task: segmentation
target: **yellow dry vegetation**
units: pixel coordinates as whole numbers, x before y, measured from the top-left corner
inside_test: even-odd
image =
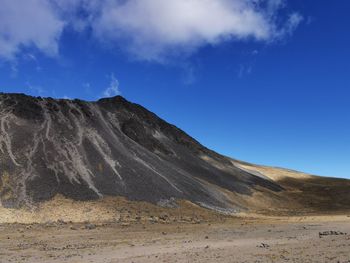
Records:
[[[150,222],[166,223],[175,222],[182,222],[194,223],[204,221],[220,221],[227,217],[210,210],[202,208],[188,201],[178,201],[178,208],[168,208],[162,207],[146,202],[130,201],[122,197],[107,197],[93,201],[76,201],[57,194],[52,200],[40,204],[36,207],[31,209],[27,208],[11,209],[0,206],[0,223],[25,223],[23,224],[53,222],[59,220],[78,223],[83,222],[141,222],[145,221]]]
[[[14,189],[13,188],[10,175],[5,171],[0,178],[0,198],[1,196],[0,203],[2,199],[3,200],[5,201],[7,200],[14,199],[16,198]]]

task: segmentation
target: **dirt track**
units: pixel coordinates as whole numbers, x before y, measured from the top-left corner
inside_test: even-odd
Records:
[[[67,223],[44,225],[0,225],[0,262],[31,262],[35,263],[46,262],[148,262],[350,262],[350,217],[343,217],[294,219],[285,220],[229,219],[222,223],[180,224],[181,223],[165,224],[138,223],[134,224],[107,224],[98,226],[86,224],[71,224]]]

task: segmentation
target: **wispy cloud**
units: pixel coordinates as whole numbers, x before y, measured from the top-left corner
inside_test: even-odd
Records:
[[[16,61],[11,61],[10,66],[10,72],[11,72],[10,74],[11,78],[16,78],[18,73],[18,62]]]
[[[45,89],[38,85],[34,85],[29,82],[27,82],[26,85],[29,90],[36,95],[41,96],[42,96],[46,94],[46,90]]]
[[[26,60],[31,62],[35,64],[35,68],[37,72],[40,72],[42,69],[37,58],[34,54],[30,53],[27,53],[23,55],[23,58]]]
[[[103,93],[103,97],[111,97],[116,96],[121,94],[121,93],[119,89],[119,81],[115,78],[114,74],[111,74],[110,78],[110,82],[109,86],[105,89]]]
[[[194,64],[186,63],[182,66],[183,73],[182,80],[185,85],[191,85],[196,82],[196,66]]]
[[[249,63],[245,64],[240,64],[238,69],[237,74],[238,78],[242,78],[246,76],[251,74],[253,70],[253,65]]]
[[[86,82],[82,84],[83,87],[86,94],[91,95],[92,95],[92,93],[91,84],[88,82]]]
[[[292,13],[294,14],[290,14],[284,27],[278,32],[277,31],[277,36],[281,38],[292,35],[301,22],[304,20],[303,16],[297,13]]]

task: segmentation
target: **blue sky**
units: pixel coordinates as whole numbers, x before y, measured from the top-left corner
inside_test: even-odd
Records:
[[[0,92],[18,92],[39,96],[77,98],[95,100],[101,97],[119,94],[134,102],[141,104],[161,117],[183,129],[206,146],[231,157],[256,163],[290,168],[320,175],[350,178],[350,15],[350,1],[278,0],[111,0],[72,0],[0,0]]]

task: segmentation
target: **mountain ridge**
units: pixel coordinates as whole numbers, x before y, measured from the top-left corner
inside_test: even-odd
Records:
[[[325,207],[331,200],[322,200],[319,191],[326,185],[314,183],[317,177],[305,176],[295,180],[296,173],[274,168],[273,172],[264,168],[221,155],[207,148],[180,129],[168,123],[142,106],[128,101],[120,96],[104,98],[94,102],[74,100],[34,97],[23,94],[12,94],[0,93],[0,198],[2,206],[12,208],[30,206],[50,200],[57,195],[80,201],[101,199],[110,196],[121,196],[133,201],[144,201],[157,204],[171,200],[186,200],[203,207],[223,212],[236,212],[254,209],[281,209],[295,202],[294,207],[316,209],[318,205],[306,205],[307,199],[314,198]],[[311,180],[311,195],[302,191],[301,197],[294,195],[295,191],[299,191]],[[335,187],[343,187],[337,183]],[[312,192],[318,193],[313,197]]]

